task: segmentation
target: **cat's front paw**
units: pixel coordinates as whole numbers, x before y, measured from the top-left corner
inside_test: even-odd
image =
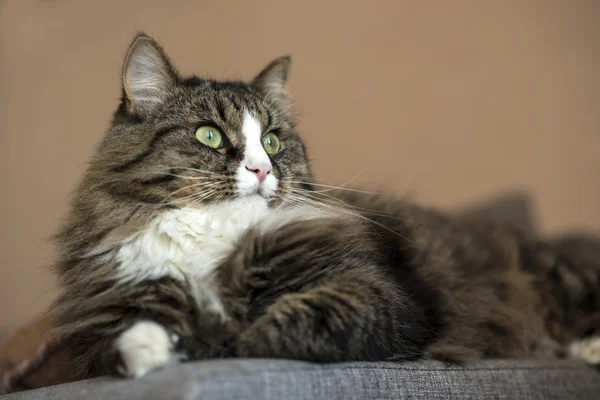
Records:
[[[115,349],[119,356],[119,363],[116,369],[118,373],[126,377],[140,377],[147,373],[179,360],[173,349],[179,338],[175,335],[171,335],[164,327],[157,323],[152,321],[139,321],[121,334],[115,341]]]
[[[579,340],[578,340],[570,344],[568,348],[568,353],[571,358],[583,361],[589,364],[596,366],[600,366],[600,336],[593,336]]]

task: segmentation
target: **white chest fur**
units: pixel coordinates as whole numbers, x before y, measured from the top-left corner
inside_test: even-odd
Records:
[[[144,280],[153,280],[168,276],[180,280],[186,280],[193,287],[194,295],[200,306],[213,310],[225,317],[225,313],[216,293],[212,273],[215,269],[234,249],[238,240],[251,226],[257,226],[263,230],[271,230],[295,220],[323,217],[325,213],[310,207],[290,207],[275,209],[270,209],[263,198],[257,196],[217,204],[201,209],[186,208],[167,211],[157,217],[142,231],[125,238],[118,243],[111,255],[117,262],[117,272],[121,280],[137,282]]]
[[[237,239],[250,226],[263,219],[269,211],[264,201],[237,201],[223,203],[202,209],[185,208],[167,211],[155,218],[144,231],[135,234],[123,240],[116,255],[119,266],[119,271],[124,277],[136,280],[155,279],[165,276],[177,278],[192,277],[201,279],[207,276],[221,260],[230,253]]]

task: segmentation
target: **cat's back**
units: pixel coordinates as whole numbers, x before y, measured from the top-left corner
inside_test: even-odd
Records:
[[[537,254],[533,239],[510,227],[482,219],[447,214],[386,196],[337,191],[335,195],[373,221],[373,227],[381,244],[380,250],[388,253],[388,264],[401,271],[409,270],[410,274],[396,274],[406,281],[400,283],[405,291],[428,289],[428,298],[435,298],[435,315],[442,327],[438,341],[430,349],[432,355],[438,358],[461,359],[489,357],[554,357],[558,348],[557,339],[548,329],[548,315],[560,311],[561,305],[547,304],[549,290],[544,274],[535,275],[522,255],[527,251]],[[557,321],[560,327],[564,321]]]

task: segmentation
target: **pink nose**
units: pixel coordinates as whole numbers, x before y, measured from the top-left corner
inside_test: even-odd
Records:
[[[261,183],[266,179],[267,175],[271,173],[272,169],[271,165],[267,164],[261,164],[263,163],[259,164],[255,164],[248,166],[246,166],[246,169],[251,172],[255,173],[259,181],[259,183]]]

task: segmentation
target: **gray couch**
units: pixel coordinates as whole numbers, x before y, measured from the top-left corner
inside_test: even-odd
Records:
[[[578,400],[593,399],[600,400],[600,370],[572,361],[554,361],[550,362],[498,360],[474,363],[464,367],[452,366],[436,362],[395,363],[390,362],[366,363],[315,364],[288,360],[234,360],[208,361],[172,366],[135,380],[112,378],[101,378],[60,385],[0,396],[0,400],[16,399],[111,399],[208,399],[212,400],[249,399],[297,400],[302,399],[352,400],[357,399],[570,399]],[[531,233],[535,232],[535,220],[529,198],[521,193],[514,193],[470,207],[462,211],[513,225]]]
[[[459,368],[435,362],[403,363],[382,362],[378,363],[348,363],[320,365],[288,360],[221,360],[186,364],[164,369],[135,380],[112,378],[101,378],[60,385],[2,396],[1,400],[48,399],[64,400],[79,399],[97,400],[128,399],[201,399],[218,400],[241,399],[294,400],[325,399],[329,400],[392,399],[569,399],[577,400],[600,399],[600,371],[575,362],[538,362],[486,361]]]

